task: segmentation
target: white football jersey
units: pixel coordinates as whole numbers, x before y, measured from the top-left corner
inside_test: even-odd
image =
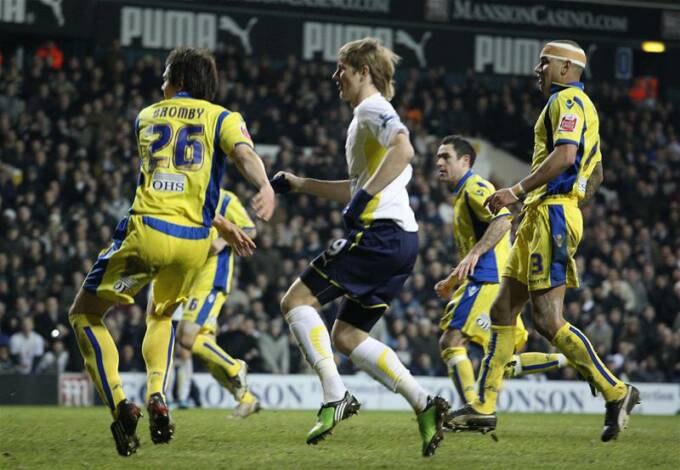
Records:
[[[397,133],[402,132],[408,135],[408,130],[402,122],[393,107],[379,92],[365,99],[354,109],[354,117],[349,127],[346,142],[346,157],[351,183],[352,196],[373,176],[384,158],[389,144]],[[409,202],[409,198],[406,187],[412,176],[412,168],[410,163],[398,177],[373,198],[361,215],[361,222],[367,225],[373,220],[388,219],[393,221],[406,231],[414,232],[419,229]]]

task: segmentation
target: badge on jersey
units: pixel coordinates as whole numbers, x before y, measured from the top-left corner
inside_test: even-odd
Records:
[[[574,114],[566,114],[561,116],[559,122],[558,131],[567,132],[573,132],[577,128],[578,120],[578,116]]]
[[[240,127],[240,131],[242,135],[243,136],[250,140],[252,140],[252,139],[248,131],[244,122],[242,122]]]

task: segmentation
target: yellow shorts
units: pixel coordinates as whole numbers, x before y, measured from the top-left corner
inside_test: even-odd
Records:
[[[139,290],[153,280],[153,298],[156,305],[156,313],[163,312],[167,306],[183,301],[188,298],[195,273],[205,261],[209,250],[211,239],[208,228],[181,226],[155,217],[132,215],[121,220],[113,235],[113,242],[110,247],[102,251],[84,281],[83,289],[105,299],[118,303],[131,304]]]
[[[490,339],[491,318],[489,314],[491,306],[497,295],[501,285],[497,283],[480,283],[468,279],[458,287],[445,309],[440,325],[441,330],[455,329],[460,330],[464,336],[482,347],[486,352]],[[519,351],[524,345],[528,338],[528,333],[523,323],[520,315],[517,316],[515,350]]]
[[[218,317],[231,289],[233,274],[234,257],[231,248],[227,247],[217,255],[210,255],[194,279],[189,299],[185,304],[181,320],[191,322],[201,326],[200,334],[215,334]]]
[[[541,205],[527,209],[519,226],[503,275],[513,278],[528,286],[529,291],[541,290],[566,284],[567,287],[579,287],[579,282],[575,258],[575,254],[583,232],[582,215],[575,199],[564,198],[549,199]]]

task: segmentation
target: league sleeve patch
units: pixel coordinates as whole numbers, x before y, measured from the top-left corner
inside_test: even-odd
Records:
[[[242,123],[240,127],[240,131],[242,135],[243,136],[248,139],[251,140],[253,140],[252,139],[246,127],[245,123]]]
[[[565,114],[560,117],[558,128],[558,131],[567,132],[572,132],[576,129],[578,122],[578,116],[571,114]]]

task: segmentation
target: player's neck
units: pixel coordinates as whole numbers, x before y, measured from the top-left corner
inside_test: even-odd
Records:
[[[367,84],[361,88],[357,94],[356,99],[351,104],[354,109],[362,102],[366,99],[375,94],[379,92],[377,88],[372,84]]]

